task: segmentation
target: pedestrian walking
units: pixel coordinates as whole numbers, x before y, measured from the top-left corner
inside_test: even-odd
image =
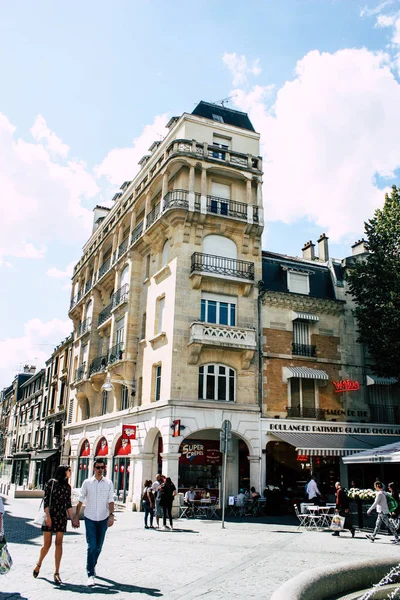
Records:
[[[4,525],[3,523],[4,507],[3,501],[0,495],[0,542],[4,534]]]
[[[385,492],[383,490],[383,484],[379,481],[375,481],[374,486],[377,493],[374,502],[367,512],[368,516],[375,508],[377,513],[377,518],[374,530],[372,534],[367,534],[366,537],[372,542],[374,542],[383,522],[394,536],[392,543],[399,544],[399,538],[396,530],[389,520],[389,511],[387,499]]]
[[[79,527],[79,517],[82,504],[85,503],[85,523],[87,547],[87,560],[86,567],[88,578],[87,585],[92,586],[96,584],[95,579],[96,574],[95,570],[103,545],[107,529],[114,524],[114,490],[112,481],[104,477],[105,463],[103,458],[97,458],[94,462],[94,475],[83,482],[79,497],[74,520],[75,525]]]
[[[73,523],[73,513],[71,501],[71,487],[68,482],[71,472],[70,466],[61,465],[56,469],[55,478],[49,480],[45,487],[43,504],[46,517],[45,523],[42,527],[43,537],[43,545],[40,551],[39,558],[33,571],[33,577],[37,579],[44,559],[48,553],[52,544],[52,538],[54,532],[55,534],[55,558],[54,581],[55,585],[61,585],[62,581],[60,577],[60,566],[63,550],[63,539],[67,526],[67,513],[72,521],[73,528],[77,526]]]
[[[319,490],[314,476],[311,476],[311,478],[306,487],[306,491],[308,498],[308,500],[313,502],[316,504],[320,504],[321,498],[321,493]]]
[[[150,515],[150,528],[153,528],[154,508],[154,493],[152,487],[152,480],[146,480],[144,486],[142,497],[142,504],[144,512],[144,528],[147,529],[149,528],[148,521]]]
[[[346,492],[342,487],[340,482],[336,482],[335,485],[336,491],[335,495],[336,499],[336,511],[340,516],[345,517],[345,520],[343,529],[348,529],[350,532],[353,539],[355,535],[355,529],[351,520],[349,510],[349,500],[348,496]],[[335,531],[332,535],[338,537],[341,533],[339,531]]]
[[[163,510],[163,530],[173,529],[172,508],[173,500],[176,493],[176,487],[172,482],[170,477],[166,477],[165,482],[161,484],[159,489],[160,499],[160,505]],[[168,516],[170,527],[168,527],[166,523]]]
[[[160,486],[165,480],[165,476],[161,474],[157,474],[155,480],[152,485],[152,487],[155,497],[155,507],[156,525],[159,529],[159,519],[163,516],[163,512],[162,508],[160,504],[160,495],[159,490]]]

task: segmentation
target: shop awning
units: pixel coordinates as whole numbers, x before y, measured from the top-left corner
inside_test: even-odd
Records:
[[[304,367],[283,367],[282,372],[283,370],[283,377],[287,379],[294,377],[297,378],[303,378],[324,380],[328,380],[329,378],[326,372],[322,370],[315,369]]]
[[[60,451],[53,449],[51,450],[48,450],[40,452],[41,451],[36,452],[31,456],[31,460],[35,461],[39,461],[46,460]]]
[[[366,450],[371,450],[389,442],[393,442],[393,436],[385,436],[341,434],[327,434],[319,433],[313,434],[289,432],[274,432],[272,434],[281,440],[295,447],[299,455],[318,456],[345,456]]]
[[[292,311],[292,320],[298,320],[312,322],[317,322],[320,318],[316,315],[308,313]]]
[[[373,375],[368,375],[366,378],[366,382],[367,386],[374,385],[393,385],[397,383],[397,379],[392,377],[380,377]]]
[[[396,442],[361,452],[345,458],[343,461],[348,464],[359,463],[377,463],[381,462],[386,463],[390,462],[393,463],[400,463],[400,439]]]

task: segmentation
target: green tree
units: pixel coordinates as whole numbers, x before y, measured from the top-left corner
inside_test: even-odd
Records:
[[[365,344],[375,364],[374,370],[378,375],[400,378],[400,189],[393,185],[390,195],[386,194],[383,208],[375,210],[374,217],[365,223],[366,247],[369,252],[364,260],[359,260],[347,273],[350,291],[356,302],[355,315],[358,322],[359,341]]]

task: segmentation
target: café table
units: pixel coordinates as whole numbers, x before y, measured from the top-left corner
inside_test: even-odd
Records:
[[[317,529],[317,530],[331,527],[330,526],[331,518],[334,512],[334,506],[329,506],[307,505],[307,511],[317,517],[318,517],[314,522],[313,527]]]

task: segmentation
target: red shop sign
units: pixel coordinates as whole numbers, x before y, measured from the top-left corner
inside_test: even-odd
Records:
[[[219,450],[219,441],[206,440],[202,441],[189,439],[181,443],[179,451],[181,455],[179,461],[180,464],[195,464],[199,465],[214,464],[221,464],[221,454]]]
[[[340,393],[350,391],[356,391],[360,389],[360,385],[358,381],[357,381],[346,379],[347,380],[342,380],[338,382],[333,381],[333,384],[335,388],[335,393]]]
[[[302,462],[308,462],[309,460],[309,456],[307,455],[298,455],[297,457],[297,461]]]

